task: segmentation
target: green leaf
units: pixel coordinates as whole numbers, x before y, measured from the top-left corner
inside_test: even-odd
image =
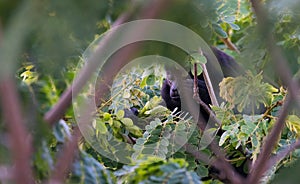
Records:
[[[245,133],[248,138],[254,131],[256,127],[256,125],[254,123],[250,122],[249,122],[246,124],[241,126],[241,132]]]
[[[199,64],[195,65],[197,66],[197,75],[193,74],[195,73],[194,70],[194,65],[192,65],[191,70],[192,74],[195,76],[196,76],[200,75],[203,71],[203,69],[201,65]]]
[[[96,119],[95,122],[96,120],[96,124],[95,129],[97,130],[102,134],[106,134],[107,132],[108,131],[104,121],[103,121],[100,119]]]
[[[146,83],[147,79],[148,78],[144,77],[141,82],[140,84],[140,88],[143,88],[148,84]]]
[[[207,58],[203,55],[197,52],[198,53],[195,53],[191,54],[192,59],[191,64],[196,64],[194,63],[201,64],[206,64],[207,62]]]
[[[245,115],[244,113],[243,118],[246,124],[251,123],[258,122],[259,119],[262,119],[263,115]]]
[[[233,30],[240,30],[240,27],[236,24],[232,23],[228,23]]]
[[[133,126],[133,121],[129,118],[125,118],[121,119],[121,121],[126,127],[130,127]]]
[[[119,119],[119,120],[123,118],[125,114],[124,110],[119,110],[116,114],[117,119]]]
[[[150,114],[154,115],[158,113],[165,112],[167,112],[169,110],[165,107],[160,105],[158,106],[157,106],[150,110],[144,112],[146,113],[143,114],[150,115]]]
[[[234,23],[235,21],[235,16],[234,15],[232,16],[227,16],[223,17],[223,19],[222,20],[227,23]]]
[[[115,178],[109,170],[108,170],[96,160],[88,155],[88,154],[82,151],[80,151],[79,156],[79,158],[74,162],[71,174],[70,175],[68,184],[69,183],[77,183],[80,181],[83,183],[92,183],[90,184],[97,183],[103,183],[112,184],[116,182]]]
[[[215,23],[213,23],[212,26],[213,30],[220,36],[223,38],[227,38],[228,37],[227,33],[223,30],[221,26]]]
[[[274,92],[279,91],[271,85],[262,81],[263,77],[262,78],[262,73],[255,75],[248,70],[245,75],[234,78],[230,77],[224,78],[220,84],[220,96],[224,99],[230,104],[230,108],[232,108],[236,105],[239,112],[250,110],[252,114],[256,112],[254,111],[259,108],[261,104],[268,105],[272,100]]]
[[[289,115],[286,121],[286,124],[290,131],[291,131],[297,134],[298,137],[300,137],[300,118],[298,116],[294,115]]]
[[[223,133],[221,137],[219,142],[219,146],[222,146],[225,142],[230,136],[228,131],[227,131]]]
[[[201,177],[207,177],[209,173],[208,170],[208,168],[207,168],[202,165],[198,165],[196,171],[197,174]]]
[[[149,85],[154,85],[155,83],[155,78],[156,80],[155,75],[152,74],[148,76],[146,80],[146,84]]]
[[[107,112],[103,113],[103,120],[108,121],[111,119],[111,114],[109,113],[105,113]]]

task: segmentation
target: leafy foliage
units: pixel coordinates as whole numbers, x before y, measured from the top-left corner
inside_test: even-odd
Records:
[[[163,159],[154,157],[151,157],[146,160],[142,161],[134,166],[125,166],[120,170],[115,172],[115,175],[121,178],[124,183],[177,183],[190,183],[201,184],[200,179],[198,175],[194,172],[186,170],[187,163],[182,159],[172,159],[168,160],[168,162]]]
[[[115,182],[115,178],[112,173],[112,172],[108,170],[96,160],[88,155],[88,154],[84,152],[79,152],[79,157],[75,163],[73,163],[73,170],[70,177],[68,181],[68,183],[92,183],[90,184],[96,183],[94,184],[101,183],[114,184]]]
[[[195,125],[194,125],[188,120],[181,119],[180,121],[173,121],[174,116],[170,115],[166,121],[162,122],[157,118],[144,128],[147,130],[144,133],[142,138],[137,139],[136,143],[134,146],[135,153],[133,155],[134,159],[143,157],[143,155],[153,155],[164,159],[175,154],[188,140],[191,135],[195,129]]]
[[[149,109],[149,105],[152,106],[156,106],[159,101],[158,99],[154,100],[151,105],[150,99],[160,94],[160,88],[161,84],[164,74],[163,66],[161,65],[155,66],[154,64],[147,66],[144,65],[136,66],[130,70],[130,67],[128,67],[123,72],[121,71],[114,81],[111,92],[112,99],[111,100],[112,102],[108,108],[116,112],[123,109],[127,109],[131,107],[137,107],[138,109],[142,109],[142,113]],[[141,108],[146,107],[143,109]]]
[[[42,116],[58,102],[64,90],[72,84],[76,68],[84,49],[96,38],[111,27],[116,18],[125,12],[132,12],[131,17],[135,17],[142,7],[146,6],[148,2],[137,1],[95,0],[82,1],[58,0],[28,1],[32,4],[37,4],[38,10],[27,17],[18,17],[26,5],[27,1],[12,0],[8,1],[0,1],[1,43],[0,57],[8,55],[9,60],[1,59],[2,64],[1,77],[6,71],[6,65],[19,64],[16,73],[17,80],[28,131],[33,135],[34,147],[31,161],[37,183],[41,183],[50,178],[63,146],[71,136],[73,129],[76,125],[73,110],[70,108],[52,130],[45,126]],[[209,175],[209,166],[184,149],[184,145],[189,144],[195,152],[205,154],[208,158],[215,157],[209,149],[199,150],[202,133],[190,117],[184,111],[177,114],[168,111],[164,106],[159,94],[164,75],[164,68],[157,64],[148,66],[135,64],[129,70],[121,71],[111,87],[111,98],[106,100],[99,108],[96,114],[97,118],[89,129],[95,141],[92,145],[98,145],[104,152],[113,153],[110,158],[98,153],[91,145],[84,141],[80,141],[80,147],[66,182],[72,183],[201,183],[200,179]],[[265,138],[269,133],[278,117],[283,102],[287,94],[270,63],[270,57],[264,41],[267,36],[257,34],[256,17],[253,13],[248,1],[230,0],[207,0],[185,1],[175,0],[164,9],[160,18],[182,24],[193,30],[209,43],[218,47],[234,56],[248,71],[244,76],[224,79],[220,85],[220,94],[228,103],[212,109],[222,124],[217,138],[219,146],[223,148],[230,163],[237,167],[243,167],[246,161],[255,161],[259,155]],[[272,0],[263,1],[265,5],[265,11],[269,14],[272,33],[277,45],[282,49],[295,78],[299,77],[299,42],[300,38],[299,23],[299,2]],[[286,126],[283,130],[273,152],[276,157],[284,150],[299,140],[300,118],[295,108],[285,121]],[[0,152],[1,168],[11,166],[13,162],[10,149],[13,140],[9,140],[5,121],[0,127]],[[278,171],[280,172],[300,157],[299,148],[288,156],[278,161],[265,175],[262,181],[269,182]],[[141,51],[141,53],[162,54],[167,53],[173,56],[175,61],[182,59],[174,48],[169,52],[165,52],[165,45],[159,47],[155,45]],[[199,74],[203,71],[199,64],[207,63],[205,56],[197,53],[191,55],[195,58],[189,64],[197,64]],[[266,108],[264,115],[254,113],[262,102]],[[236,45],[240,53],[227,49],[228,41]],[[291,177],[280,176],[288,183],[292,182]],[[251,109],[250,115],[243,114],[245,109]],[[0,176],[1,183],[11,183],[5,179]],[[209,177],[208,183],[220,182]],[[30,16],[36,17],[34,23],[30,23]],[[116,149],[110,150],[109,144],[113,144]],[[125,161],[131,164],[125,165],[117,161]],[[136,109],[136,114],[132,113],[132,108]],[[119,144],[126,142],[126,147]],[[23,26],[24,22],[31,24]],[[273,86],[280,88],[279,92]],[[183,52],[184,57],[188,54]]]
[[[254,110],[259,108],[259,104],[262,103],[266,106],[271,104],[272,98],[272,93],[278,91],[274,87],[267,83],[262,82],[262,76],[263,75],[259,74],[255,76],[248,71],[245,76],[241,76],[234,78],[229,77],[224,79],[220,84],[220,96],[225,99],[230,104],[231,109],[237,104],[237,109],[240,113],[246,108],[251,109],[253,113]]]

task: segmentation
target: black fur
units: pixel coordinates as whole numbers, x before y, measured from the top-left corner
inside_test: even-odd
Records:
[[[179,112],[181,109],[181,101],[179,93],[178,93],[176,81],[172,77],[170,80],[169,76],[171,75],[167,75],[167,77],[164,81],[161,91],[161,95],[166,104],[167,108],[171,110],[172,112],[177,107]],[[212,47],[212,49],[219,63],[224,76],[225,77],[235,77],[241,74],[243,70],[241,68],[232,57],[221,51],[216,48]],[[199,98],[207,105],[211,104],[211,100],[204,79],[203,75],[202,74],[198,76],[197,75],[198,83]],[[186,79],[185,83],[190,83],[190,88],[193,89],[193,81],[194,77],[190,70],[189,75],[190,79]],[[201,110],[201,114],[202,114],[205,120],[208,120],[208,114],[203,110]]]

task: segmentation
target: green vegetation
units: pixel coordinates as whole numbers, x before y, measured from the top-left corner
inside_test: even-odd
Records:
[[[298,183],[297,170],[300,154],[300,130],[299,97],[300,27],[298,23],[300,19],[300,1],[290,1],[268,0],[263,1],[219,0],[172,1],[166,0],[141,1],[93,0],[82,1],[62,0],[0,0],[0,86],[1,92],[0,159],[0,183],[20,182],[29,183],[59,182],[64,183],[224,183]],[[190,112],[170,112],[165,106],[160,94],[162,83],[166,75],[161,56],[171,59],[187,70],[197,65],[198,74],[203,71],[201,65],[210,61],[203,53],[196,51],[186,53],[175,45],[153,41],[139,42],[122,48],[110,57],[99,72],[95,86],[89,86],[79,95],[78,102],[71,101],[82,87],[76,80],[81,77],[90,78],[81,68],[91,65],[88,61],[102,42],[104,53],[107,40],[101,38],[104,34],[119,24],[143,18],[160,19],[176,22],[194,31],[209,45],[213,45],[233,57],[246,71],[246,75],[225,78],[218,86],[220,106],[211,106],[213,114],[222,124],[216,128],[208,128],[202,131]],[[98,108],[90,113],[94,119],[85,119],[77,113],[76,108],[91,99],[95,100]],[[130,61],[150,54],[153,59],[152,63],[136,63],[121,67]],[[216,138],[203,147],[206,133]],[[233,167],[244,173],[250,173],[247,178],[237,177],[238,173]],[[136,37],[145,30],[141,29],[136,31]],[[237,176],[233,178],[229,171],[234,171]],[[81,123],[89,122],[87,126],[77,126]],[[262,104],[264,111],[258,112]],[[250,113],[243,113],[246,108]],[[13,170],[15,174],[7,172]]]

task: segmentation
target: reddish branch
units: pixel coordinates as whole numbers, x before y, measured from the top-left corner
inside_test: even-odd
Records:
[[[194,88],[193,97],[194,98],[199,98],[199,96],[198,89],[199,91],[198,86],[198,82],[197,73],[198,75],[197,67],[197,63],[194,63],[194,85],[193,90]]]
[[[229,49],[238,52],[236,53],[240,53],[240,52],[237,47],[233,44],[229,38],[221,38],[222,40]]]
[[[72,97],[72,93],[75,97],[85,84],[98,67],[97,68],[99,58],[97,57],[102,51],[110,40],[113,35],[113,32],[111,35],[106,37],[107,39],[101,41],[96,52],[89,59],[88,63],[82,70],[79,74],[77,79],[74,82],[72,86],[65,91],[58,102],[50,111],[46,113],[45,118],[44,116],[45,121],[52,125],[58,121],[63,116],[67,108],[71,105]],[[169,4],[169,0],[154,0],[145,7],[140,11],[140,15],[139,17],[152,19],[157,17],[167,6]],[[106,74],[108,75],[115,76],[120,69],[127,63],[122,63],[120,60],[124,61],[131,56],[136,52],[137,47],[128,50],[129,54],[124,52],[117,57],[117,59],[113,59],[110,63],[114,65],[108,66]],[[124,14],[115,22],[113,26],[119,25],[125,22],[128,18],[130,14]],[[108,84],[111,84],[112,78],[105,77],[109,81],[104,81]],[[143,32],[136,31],[136,32],[132,34],[143,34]],[[107,91],[110,89],[107,87],[104,88],[106,89],[101,91]],[[145,28],[140,31],[147,31],[147,29]]]
[[[6,77],[0,82],[1,100],[2,111],[4,118],[9,134],[8,133],[12,155],[14,162],[14,178],[16,183],[33,184],[34,182],[30,163],[31,161],[31,138],[27,131],[25,127],[26,126],[20,109],[21,105],[19,99],[18,92],[17,94],[16,84],[12,77]]]
[[[205,64],[201,64],[201,65],[203,69],[203,74],[204,78],[209,94],[210,97],[212,102],[212,105],[219,107],[219,103],[218,102],[214,91],[213,86],[210,79],[208,72],[206,68],[206,65]]]
[[[267,19],[268,15],[267,16],[266,11],[258,0],[251,0],[252,6],[257,18],[258,25],[260,29],[262,36],[265,40],[267,44],[267,48],[269,52],[271,57],[270,61],[273,62],[273,66],[275,67],[276,71],[283,83],[287,86],[289,91],[292,96],[293,99],[297,100],[297,103],[300,104],[298,93],[299,86],[297,82],[293,80],[292,73],[288,67],[288,62],[284,57],[281,50],[277,45],[274,39],[270,25],[270,20]]]
[[[85,84],[91,76],[93,72],[98,68],[96,67],[95,66],[97,61],[93,61],[95,62],[86,62],[88,63],[81,71],[77,80],[73,82],[72,86],[67,89],[62,95],[57,103],[45,114],[44,119],[47,122],[51,125],[52,125],[62,118],[66,111],[70,106],[72,101],[72,93],[75,97],[76,96],[80,90]],[[128,17],[128,14],[124,14],[117,19],[113,25],[114,26],[120,25],[121,24],[127,21]],[[101,41],[101,46],[99,50],[99,52],[101,52],[101,48],[104,47],[109,40],[108,39],[102,42]],[[95,53],[96,56],[99,53]],[[75,89],[76,91],[73,90]]]
[[[286,99],[282,108],[281,108],[279,116],[274,125],[271,131],[265,139],[260,153],[251,170],[249,174],[248,181],[247,183],[251,184],[253,183],[257,183],[261,177],[268,168],[265,168],[270,157],[271,153],[275,146],[281,134],[282,129],[283,129],[285,124],[285,120],[287,116],[289,111],[289,107],[291,103],[291,95],[287,95]]]
[[[218,145],[216,140],[213,138],[211,143],[210,143],[209,147],[216,156],[216,158],[212,159],[210,159],[209,164],[210,165],[214,167],[220,171],[220,173],[217,177],[222,181],[227,180],[231,183],[239,184],[244,182],[244,180],[234,169],[228,162],[226,159],[226,155],[225,154]],[[197,65],[195,62],[194,67],[194,92],[193,96],[197,103],[209,114],[213,121],[213,123],[218,123],[216,124],[221,125],[221,121],[217,119],[217,118],[214,113],[200,98],[198,94],[198,83],[196,75],[197,75]],[[206,85],[209,86],[209,94],[211,98],[215,100],[213,105],[218,105],[211,83],[211,81],[205,66],[204,64],[202,65],[203,69],[203,73]],[[196,151],[192,150],[191,146],[186,145],[185,147],[189,153],[200,158],[205,159],[200,153],[196,153]],[[203,119],[200,115],[198,122],[198,125],[201,130],[205,132],[205,127],[209,125],[204,123]]]
[[[281,161],[292,152],[296,149],[300,148],[300,139],[298,139],[298,140],[283,150],[279,152],[275,155],[269,159],[266,165],[266,166],[263,171],[265,172],[266,171],[271,168],[275,165],[279,163]]]
[[[291,93],[287,96],[279,116],[272,129],[270,133],[266,138],[263,145],[262,150],[258,157],[257,161],[254,164],[250,172],[247,183],[257,183],[267,168],[265,168],[266,163],[270,157],[272,151],[277,141],[284,126],[285,120],[288,114],[290,104],[292,99],[296,99],[299,106],[299,98],[297,95],[299,87],[297,83],[292,78],[292,74],[288,67],[288,63],[283,56],[281,51],[278,46],[277,46],[272,34],[271,30],[269,26],[269,20],[266,18],[268,17],[260,2],[257,0],[251,0],[252,6],[257,18],[257,20],[261,33],[266,40],[267,45],[267,49],[269,50],[272,62],[275,67],[277,73],[280,77],[284,84],[288,86],[288,92]]]
[[[63,116],[67,109],[71,105],[72,97],[72,93],[75,97],[81,89],[86,83],[97,68],[99,58],[97,56],[102,52],[102,48],[105,48],[106,44],[110,41],[111,36],[113,36],[113,32],[112,35],[108,36],[106,40],[102,40],[97,50],[91,57],[74,82],[71,87],[66,90],[61,97],[59,101],[44,117],[45,121],[52,125],[58,121]],[[63,154],[58,161],[51,178],[49,181],[62,182],[67,175],[68,172],[74,159],[75,153],[78,148],[77,144],[78,140],[81,136],[77,127],[74,131],[75,132],[70,142],[66,144],[61,154]],[[103,78],[100,78],[108,85],[101,84],[97,91],[98,99],[102,99],[103,95],[108,94],[109,90],[109,86],[112,82],[114,77],[126,63],[126,59],[130,58],[137,50],[137,47],[127,47],[130,48],[126,50],[117,54],[110,63],[107,64],[105,68],[105,75],[102,75]],[[155,18],[167,5],[169,1],[167,0],[164,1],[160,0],[154,0],[146,7],[142,9],[140,17],[147,18]],[[128,18],[130,14],[124,14],[115,22],[113,26],[115,26],[124,23]],[[138,31],[133,34],[144,34]],[[146,32],[146,29],[141,30]]]
[[[60,183],[65,180],[65,179],[69,172],[70,167],[71,168],[74,158],[77,152],[76,149],[77,151],[78,142],[81,137],[81,135],[80,131],[78,127],[77,126],[74,130],[74,132],[70,140],[66,144],[64,148],[60,154],[58,159],[57,160],[55,168],[52,173],[50,181],[48,182],[49,184],[54,183]]]

